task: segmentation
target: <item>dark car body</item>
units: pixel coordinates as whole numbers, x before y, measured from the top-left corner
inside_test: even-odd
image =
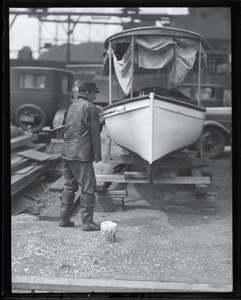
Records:
[[[71,92],[73,81],[73,72],[55,68],[37,67],[32,67],[29,66],[25,67],[10,67],[10,103],[12,120],[25,130],[30,128],[32,132],[37,132],[46,126],[53,127],[53,124],[61,125],[65,114],[70,104]]]
[[[223,152],[226,145],[231,145],[232,123],[232,111],[231,107],[207,107],[204,127],[203,134],[207,135],[202,142],[203,152],[204,156],[211,158],[216,158],[220,156]]]
[[[231,97],[225,97],[224,90],[224,86],[217,84],[202,84],[201,95],[201,105],[206,107],[205,121],[204,126],[203,134],[205,137],[202,141],[203,155],[210,158],[216,158],[220,156],[223,152],[226,145],[230,145],[232,129],[232,116],[231,101]],[[186,96],[197,98],[197,87],[190,84],[184,84],[181,90]]]
[[[205,83],[207,84],[202,84],[201,93],[201,104],[205,107],[230,107],[231,105],[231,99],[228,99],[228,97],[225,97],[225,93],[224,86],[219,84],[209,84]],[[194,86],[190,84],[184,84],[181,88],[182,93],[183,93],[187,96],[193,98],[197,98],[197,86]]]

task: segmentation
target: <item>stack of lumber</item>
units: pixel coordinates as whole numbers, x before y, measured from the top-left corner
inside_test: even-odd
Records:
[[[36,134],[26,134],[18,136],[17,137],[11,138],[11,151],[13,151],[13,150],[21,147],[27,145],[27,144],[38,140],[38,135]]]
[[[52,164],[56,161],[57,157],[51,154],[42,151],[46,151],[46,144],[33,144],[32,142],[37,140],[38,136],[35,134],[30,134],[28,135],[23,135],[15,137],[11,139],[11,197],[17,196],[23,192],[28,188],[40,182],[44,179],[44,173],[52,168]]]

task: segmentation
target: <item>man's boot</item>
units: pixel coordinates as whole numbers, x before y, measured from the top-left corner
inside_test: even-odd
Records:
[[[84,195],[81,195],[81,218],[83,223],[82,227],[84,231],[100,231],[100,225],[95,223],[93,219],[94,210],[95,200],[95,195],[86,194],[82,194]]]
[[[62,227],[71,227],[75,226],[74,222],[70,221],[70,213],[71,207],[73,203],[75,198],[75,194],[71,193],[63,193],[61,199],[60,217],[60,219],[58,225]]]

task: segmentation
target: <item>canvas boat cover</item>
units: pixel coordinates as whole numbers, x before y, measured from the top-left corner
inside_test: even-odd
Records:
[[[135,36],[135,46],[137,50],[137,59],[138,67],[146,69],[160,69],[164,67],[169,63],[172,63],[169,81],[169,88],[175,88],[181,84],[188,73],[193,67],[196,60],[197,54],[199,51],[199,40],[185,37],[173,36],[147,35]],[[129,36],[127,39],[122,38],[113,43],[112,44],[112,56],[115,72],[121,87],[125,94],[128,95],[131,89],[132,65],[133,54],[131,41]],[[206,66],[206,55],[204,51],[203,45],[201,45],[202,68]],[[104,63],[103,70],[108,70],[108,53],[107,51]],[[123,45],[127,45],[124,52],[120,54],[118,49],[122,49],[123,52]]]

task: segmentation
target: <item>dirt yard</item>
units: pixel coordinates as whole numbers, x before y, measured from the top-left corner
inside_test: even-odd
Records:
[[[49,185],[61,176],[61,165],[59,164],[50,172],[43,183],[27,192],[39,201],[33,201],[24,213],[17,215],[12,215],[12,272],[13,280],[19,276],[27,279],[34,277],[48,278],[122,280],[138,280],[160,282],[232,285],[232,170],[230,160],[229,148],[220,159],[210,161],[209,167],[212,172],[212,181],[208,188],[209,192],[217,192],[216,211],[211,213],[192,213],[183,211],[182,213],[164,212],[164,196],[179,190],[192,190],[192,187],[142,184],[128,184],[128,196],[125,200],[125,210],[114,212],[95,212],[95,222],[111,221],[116,222],[118,227],[116,243],[106,244],[100,240],[100,232],[84,232],[81,228],[80,212],[76,211],[72,218],[77,226],[73,228],[62,228],[58,226],[57,221],[40,221],[38,216],[42,212],[59,198],[60,193],[48,192]],[[101,163],[95,165],[97,172],[106,167]]]

